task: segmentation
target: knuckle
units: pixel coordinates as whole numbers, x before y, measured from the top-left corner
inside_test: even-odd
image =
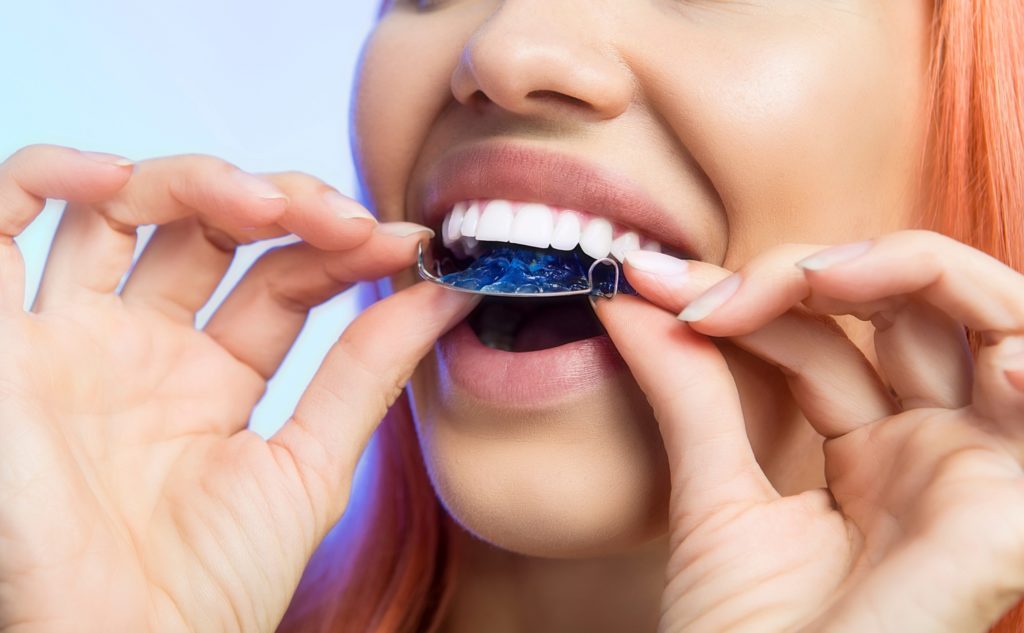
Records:
[[[55,151],[66,150],[69,148],[50,144],[38,143],[24,146],[16,150],[5,162],[5,164],[14,164],[29,163],[43,159],[45,155]]]
[[[906,229],[895,234],[897,238],[908,242],[911,246],[924,251],[931,250],[937,250],[949,247],[955,240],[946,235],[931,229]]]
[[[289,171],[274,172],[266,175],[286,185],[301,188],[329,189],[330,187],[317,177],[307,173],[295,170],[287,170]]]

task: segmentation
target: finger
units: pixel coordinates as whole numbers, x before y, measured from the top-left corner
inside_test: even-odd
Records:
[[[732,503],[766,500],[777,496],[755,459],[747,434],[736,386],[725,360],[712,342],[675,319],[674,315],[635,297],[621,295],[610,301],[594,301],[595,311],[653,408],[667,452],[672,481],[672,515],[685,530],[686,522],[699,520],[706,509]]]
[[[187,217],[198,216],[204,225],[226,231],[241,231],[246,227],[273,226],[289,206],[285,194],[268,182],[242,171],[222,160],[206,156],[178,156],[138,162],[130,181],[111,198],[85,205],[69,204],[57,231],[38,294],[37,310],[87,294],[110,294],[116,289],[132,261],[136,240],[136,227],[145,224],[164,224]]]
[[[258,231],[226,231],[204,224],[202,214],[169,223],[158,228],[135,264],[121,293],[126,302],[145,304],[160,310],[175,319],[191,323],[197,311],[208,301],[230,266],[237,246],[251,241],[259,236],[270,237],[289,231],[303,238],[307,242],[324,250],[345,250],[354,248],[368,240],[377,221],[364,208],[313,176],[291,172],[282,174],[269,174],[262,177],[278,187],[289,198],[288,206],[275,225]]]
[[[711,302],[692,312],[687,320],[699,331],[714,336],[733,335],[752,331],[801,301],[816,311],[833,314],[848,313],[867,321],[880,312],[900,310],[907,303],[907,295],[913,295],[941,310],[957,321],[977,331],[989,334],[990,343],[1007,334],[1024,334],[1024,277],[995,258],[946,236],[931,231],[908,230],[891,233],[869,241],[842,245],[818,252],[798,263],[795,254],[806,251],[807,245],[780,247],[754,259],[721,289],[716,302]]]
[[[881,369],[895,392],[901,409],[933,407],[956,409],[970,404],[974,370],[974,362],[964,326],[935,307],[913,299],[896,312],[885,315],[877,315],[873,320],[875,327],[875,349]]]
[[[344,510],[345,497],[342,493],[350,482],[354,468],[373,432],[408,380],[417,364],[441,335],[465,317],[478,301],[478,297],[465,293],[453,292],[431,283],[419,283],[371,306],[350,325],[330,351],[299,403],[292,418],[269,440],[271,447],[294,464],[295,474],[324,524],[330,525]]]
[[[111,196],[127,182],[131,173],[131,161],[114,155],[82,152],[69,148],[51,145],[34,145],[20,149],[0,165],[0,311],[22,311],[24,302],[24,262],[12,238],[21,233],[42,210],[47,198],[80,201],[93,201]]]
[[[810,313],[797,306],[752,333],[728,338],[738,347],[778,367],[786,378],[794,399],[808,421],[818,433],[830,439],[899,411],[887,388],[865,356],[833,319]],[[679,260],[663,254],[638,251],[626,254],[624,269],[630,283],[643,297],[665,310],[675,314],[702,292],[730,274],[727,270],[703,262]]]
[[[396,227],[383,223],[368,241],[348,251],[330,252],[316,249],[307,244],[296,244],[272,250],[260,258],[221,305],[205,327],[205,332],[237,358],[246,363],[267,379],[274,374],[305,323],[309,310],[348,288],[357,281],[374,279],[390,275],[416,262],[417,244],[433,235],[426,227],[403,235],[388,232]],[[404,228],[413,229],[419,225],[410,225]]]
[[[800,301],[816,313],[849,314],[875,323],[879,331],[875,341],[880,369],[906,406],[964,406],[971,389],[971,368],[966,351],[962,323],[996,337],[997,333],[1024,327],[1024,307],[1011,294],[1024,289],[1024,278],[993,258],[952,239],[929,231],[901,231],[872,240],[815,252],[793,267],[806,245],[777,248],[749,262],[741,271],[717,287],[724,290],[716,299],[696,310],[692,308],[714,294],[715,289],[693,303],[680,315],[700,331],[714,335],[748,331]]]
[[[978,354],[976,375],[973,387],[972,398],[973,407],[982,416],[997,425],[1001,431],[1019,440],[1024,438],[1024,426],[1019,422],[1024,416],[1024,337],[1013,336],[1005,338],[996,344],[982,347]]]

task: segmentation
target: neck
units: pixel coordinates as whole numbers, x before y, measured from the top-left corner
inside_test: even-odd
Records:
[[[628,552],[606,557],[575,560],[549,559],[526,556],[497,548],[461,530],[456,530],[462,554],[459,558],[457,589],[438,633],[476,633],[483,630],[493,633],[550,633],[578,630],[598,633],[656,629],[668,551],[667,537],[658,538]]]

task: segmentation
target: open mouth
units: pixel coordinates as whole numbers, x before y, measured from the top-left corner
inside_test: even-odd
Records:
[[[662,250],[660,244],[603,218],[573,210],[552,207],[547,205],[494,199],[459,202],[445,215],[430,250],[439,281],[460,289],[490,294],[498,293],[515,297],[486,296],[466,321],[481,342],[489,348],[510,352],[533,352],[605,335],[605,330],[596,317],[588,299],[589,294],[610,296],[618,292],[636,294],[619,270],[626,252],[637,249]],[[563,296],[577,291],[577,296]]]

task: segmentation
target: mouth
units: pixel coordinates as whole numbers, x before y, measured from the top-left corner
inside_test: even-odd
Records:
[[[693,250],[669,214],[627,181],[565,157],[522,147],[489,146],[456,153],[441,161],[419,199],[420,221],[436,231],[430,252],[445,282],[465,289],[537,294],[512,298],[485,297],[468,318],[440,341],[439,358],[451,381],[481,399],[515,406],[540,405],[601,384],[624,366],[586,296],[542,297],[538,293],[585,289],[591,263],[608,258],[619,268],[629,250],[653,250],[693,259]],[[593,283],[607,285],[611,275],[620,272],[609,266],[596,266]],[[616,291],[635,294],[620,273]]]
[[[514,298],[486,296],[467,320],[482,344],[493,349],[519,353],[547,349],[606,334],[585,296],[545,296],[589,290],[608,296],[619,293],[636,294],[619,270],[613,270],[607,264],[619,269],[626,253],[636,249],[662,251],[662,244],[625,226],[576,210],[555,208],[542,203],[495,199],[460,201],[444,216],[431,247],[432,258],[442,282],[460,289],[519,295]]]

